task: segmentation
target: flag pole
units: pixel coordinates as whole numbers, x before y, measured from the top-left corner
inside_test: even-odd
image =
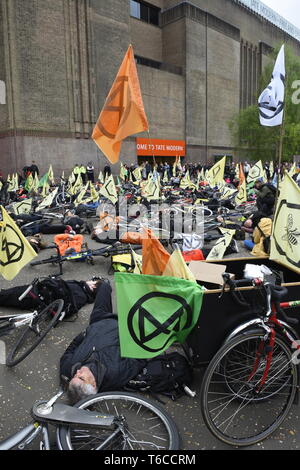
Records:
[[[150,141],[151,143],[152,141],[150,134],[149,128],[148,127],[147,134],[148,132],[148,137]],[[154,155],[154,151],[152,156],[153,158],[153,162],[155,168],[156,162],[155,157]]]

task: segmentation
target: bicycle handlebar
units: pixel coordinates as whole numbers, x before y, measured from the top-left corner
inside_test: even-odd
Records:
[[[264,282],[259,279],[250,279],[232,280],[227,272],[222,275],[224,280],[224,284],[223,291],[226,285],[228,285],[235,300],[240,306],[249,308],[250,304],[239,298],[235,289],[237,287],[255,286],[257,287],[262,286],[266,289],[267,297],[270,296],[268,300],[268,311],[271,312],[271,301],[273,301],[275,305],[277,313],[280,313],[284,320],[288,323],[296,325],[299,323],[299,320],[287,316],[283,309],[280,306],[280,301],[284,296],[288,294],[288,290],[286,287],[279,285],[274,285],[268,282]]]
[[[21,301],[25,298],[27,294],[31,291],[34,285],[38,282],[38,278],[35,278],[32,282],[20,296],[19,296],[18,300]]]

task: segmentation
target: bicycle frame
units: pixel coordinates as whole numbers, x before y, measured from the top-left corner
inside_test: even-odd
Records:
[[[27,313],[13,314],[0,316],[0,336],[7,334],[7,331],[11,329],[18,328],[26,325],[30,325],[35,317],[39,314],[36,310],[33,312]],[[7,329],[7,322],[5,325],[1,326],[1,321],[2,323],[5,319],[10,325]]]
[[[36,421],[28,425],[13,435],[4,440],[0,445],[0,450],[9,450],[18,447],[19,451],[23,449],[36,439],[41,433],[42,435],[40,446],[40,450],[50,450],[50,444],[48,427],[49,423],[55,426],[64,425],[84,425],[114,431],[110,438],[113,439],[117,433],[122,432],[122,421],[112,415],[99,415],[99,412],[95,411],[86,410],[55,402],[64,392],[60,391],[47,402],[38,402],[33,405],[32,410],[32,415]],[[106,441],[96,450],[99,450],[106,445]]]

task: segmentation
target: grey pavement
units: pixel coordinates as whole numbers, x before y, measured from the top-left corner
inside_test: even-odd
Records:
[[[6,367],[3,359],[15,336],[14,332],[9,336],[1,337],[0,348],[0,440],[17,431],[31,421],[30,410],[33,403],[37,400],[48,399],[57,392],[59,385],[58,365],[60,357],[67,346],[75,336],[87,326],[92,305],[87,305],[79,311],[78,318],[74,321],[65,321],[52,331],[42,342],[23,362],[11,369]],[[184,396],[176,401],[163,397],[166,408],[173,417],[179,429],[182,439],[182,450],[232,450],[232,448],[222,443],[213,437],[207,429],[202,419],[199,400],[199,395],[203,370],[196,370],[193,388],[197,394],[195,398]],[[299,407],[294,405],[290,414],[283,424],[269,439],[249,448],[255,450],[259,449],[272,450],[278,449],[287,450],[295,450],[300,448],[299,437]],[[87,280],[94,275],[101,275],[109,278],[113,288],[113,301],[115,309],[115,301],[113,276],[108,274],[110,263],[110,258],[96,257],[94,266],[89,265],[85,262],[65,262],[63,268],[63,279]],[[15,285],[28,284],[34,277],[43,276],[57,272],[57,267],[47,264],[34,267],[26,266],[13,281],[9,282],[1,278],[1,288],[7,288]],[[39,255],[40,259],[54,254],[54,250],[44,250]],[[248,255],[243,249],[239,241],[240,252],[229,257],[238,257]],[[86,235],[87,240],[90,248],[99,248],[99,244],[95,243]],[[38,441],[31,445],[31,449],[38,449]],[[0,308],[0,313],[6,313],[10,309]],[[45,239],[52,241],[53,236],[45,236]]]

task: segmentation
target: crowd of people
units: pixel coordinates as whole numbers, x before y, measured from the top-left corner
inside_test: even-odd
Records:
[[[107,279],[99,278],[86,281],[66,281],[73,294],[78,310],[87,303],[94,303],[89,324],[85,331],[74,339],[62,357],[60,363],[60,372],[70,380],[69,390],[70,400],[74,402],[83,397],[101,391],[112,390],[117,383],[121,387],[137,375],[145,365],[145,361],[120,357],[117,316],[112,313],[111,287]],[[271,166],[267,161],[263,167],[268,181],[256,180],[252,188],[256,203],[254,210],[238,227],[245,235],[244,245],[255,256],[267,255],[266,242],[271,234],[276,194],[275,180],[291,169],[291,163],[284,164],[279,168],[275,165]],[[85,233],[92,234],[93,226],[69,208],[60,223],[41,224],[42,215],[36,212],[16,214],[11,210],[10,215],[18,224],[23,233],[31,242],[38,252],[42,247],[41,234],[66,234],[65,240],[74,240],[74,236]],[[191,180],[199,180],[199,188],[195,189],[196,193],[206,182],[198,179],[199,173],[208,171],[212,165],[182,164],[175,168],[167,163],[159,163],[155,168],[146,160],[140,167],[142,179],[146,181],[151,173],[155,170],[157,174],[178,186],[178,181],[188,173]],[[19,294],[27,286],[20,286],[0,291],[0,305],[17,308],[35,308],[43,291],[37,291],[35,300],[26,297],[22,302],[18,301]],[[104,183],[95,177],[95,169],[93,163],[89,161],[88,165],[75,165],[72,172],[76,178],[80,174],[83,184],[90,182],[99,188]],[[19,187],[15,195],[15,200],[33,195],[24,186],[29,174],[40,176],[39,168],[33,160],[32,166],[25,166],[19,176]],[[236,162],[225,167],[224,182],[236,190],[240,183],[236,169]],[[123,182],[135,181],[137,165],[123,165]],[[245,161],[242,166],[245,179],[251,170],[251,164]],[[112,173],[110,166],[106,165],[103,170],[104,182]],[[0,198],[5,188],[6,180],[2,175]],[[297,169],[293,177],[298,182],[300,174]],[[25,227],[28,222],[34,222],[29,229]],[[223,220],[216,212],[216,220]],[[63,254],[69,252],[67,247]],[[69,245],[72,251],[74,245]],[[37,239],[32,240],[36,235]]]

